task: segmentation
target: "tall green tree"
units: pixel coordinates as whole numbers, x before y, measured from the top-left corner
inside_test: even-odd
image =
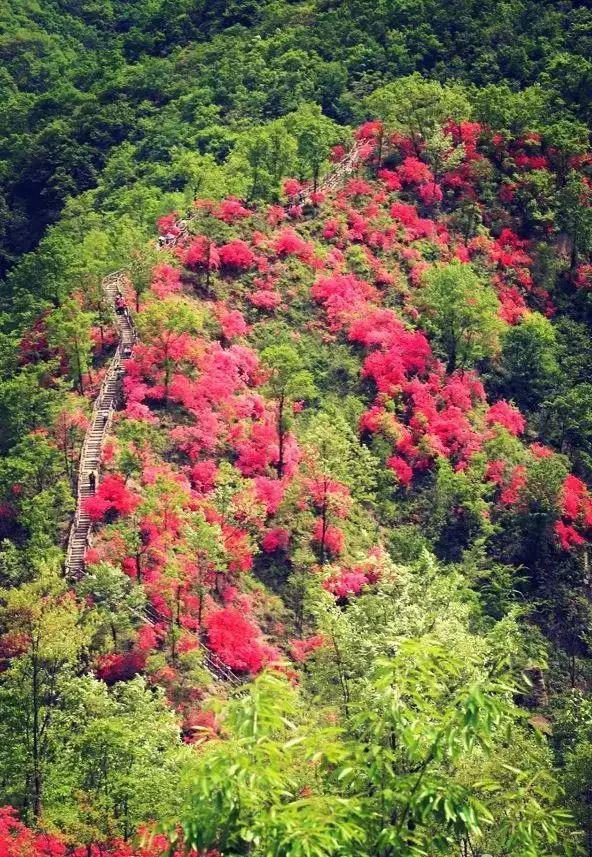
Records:
[[[437,344],[446,359],[448,372],[452,372],[459,368],[469,368],[482,358],[492,356],[499,351],[501,333],[503,325],[498,316],[499,301],[491,285],[480,278],[469,264],[454,261],[450,263],[436,263],[426,273],[421,299],[425,307],[426,324],[433,330]]]
[[[277,403],[277,432],[279,448],[277,466],[278,477],[282,478],[285,462],[285,440],[289,425],[289,407],[296,399],[310,399],[314,397],[316,392],[311,374],[305,367],[304,362],[297,350],[287,344],[266,347],[262,353],[262,361],[269,367],[270,373],[267,384],[270,393]]]
[[[46,816],[80,842],[88,846],[111,842],[115,838],[130,840],[142,825],[156,818],[163,821],[173,816],[181,801],[177,779],[179,771],[192,753],[181,741],[178,719],[165,700],[163,692],[149,687],[141,676],[109,688],[89,675],[72,678],[65,686],[62,706],[56,718],[53,730],[54,755],[47,770]]]
[[[331,147],[339,141],[341,135],[338,127],[334,122],[323,115],[318,105],[312,104],[303,106],[296,112],[287,116],[287,125],[297,142],[297,153],[304,175],[312,178],[313,192],[317,189],[322,167],[327,162]]]
[[[77,301],[69,297],[58,309],[54,310],[48,318],[49,344],[63,353],[67,361],[69,370],[73,380],[80,392],[84,392],[84,380],[86,375],[90,373],[92,344],[91,331],[93,320],[92,314],[83,310]]]
[[[430,141],[439,133],[442,126],[448,120],[458,121],[470,118],[472,110],[466,91],[461,85],[453,83],[443,85],[437,81],[424,79],[419,73],[393,81],[375,91],[365,100],[369,116],[382,119],[388,132],[398,132],[411,137],[419,155],[421,146],[424,141]]]
[[[568,175],[566,183],[559,193],[557,222],[560,228],[564,230],[571,240],[570,271],[573,272],[579,263],[580,259],[592,250],[592,219],[591,194],[589,189],[575,172]]]
[[[431,852],[445,854],[470,842],[484,849],[497,838],[501,848],[535,854],[556,843],[569,823],[568,814],[555,804],[557,790],[549,776],[546,786],[527,787],[534,772],[515,771],[515,781],[510,783],[489,778],[485,783],[464,781],[462,772],[468,758],[490,759],[520,716],[508,697],[509,687],[494,669],[474,681],[466,675],[466,661],[433,643],[407,640],[400,645],[395,657],[376,661],[363,703],[356,707],[348,727],[317,727],[303,722],[301,702],[279,677],[264,674],[247,694],[221,711],[227,740],[207,743],[188,775],[188,793],[181,811],[181,826],[187,846],[237,854],[246,851],[257,857],[291,857],[370,854],[385,857]],[[495,818],[487,804],[495,804]]]
[[[52,735],[55,719],[63,703],[65,682],[72,676],[89,640],[89,626],[76,601],[66,590],[66,585],[55,568],[42,567],[37,579],[16,589],[4,590],[0,593],[0,620],[4,629],[21,640],[23,651],[2,675],[0,683],[0,704],[3,714],[0,730],[2,734],[2,777],[7,795],[13,804],[23,810],[26,817],[39,820],[43,810],[46,773],[53,749]]]
[[[503,390],[506,398],[513,400],[521,408],[529,410],[539,407],[544,400],[551,396],[561,377],[558,358],[560,353],[559,346],[553,325],[548,319],[538,313],[528,313],[519,324],[507,328],[503,335],[501,357],[501,365],[504,378]]]

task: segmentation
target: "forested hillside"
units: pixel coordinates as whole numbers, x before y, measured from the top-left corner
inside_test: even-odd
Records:
[[[244,138],[245,130],[288,114],[307,102],[316,102],[336,122],[350,124],[364,119],[363,98],[381,84],[416,71],[442,81],[457,79],[472,87],[498,87],[488,93],[500,107],[515,90],[535,86],[531,96],[545,122],[570,116],[589,122],[592,81],[590,58],[590,11],[587,3],[525,0],[510,2],[397,2],[234,2],[230,3],[156,0],[124,3],[15,0],[0,13],[1,112],[0,117],[0,167],[3,184],[0,274],[5,273],[23,253],[35,247],[48,224],[55,223],[69,198],[102,184],[100,213],[129,211],[134,201],[125,198],[124,185],[140,180],[149,199],[182,190],[200,174],[199,166],[222,163]]]
[[[293,2],[18,2],[2,19],[3,304],[0,363],[0,855],[156,857],[185,853],[200,857],[382,857],[592,855],[592,379],[592,159],[590,124],[592,14],[584,2]]]

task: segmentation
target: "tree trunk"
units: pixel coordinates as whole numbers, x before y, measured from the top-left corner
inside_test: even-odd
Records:
[[[572,239],[572,246],[570,260],[570,274],[573,274],[578,264],[578,255],[576,239],[574,236]]]
[[[78,343],[75,339],[74,343],[75,347],[75,355],[76,369],[78,381],[79,391],[83,396],[84,393],[83,379],[82,372],[81,360]]]
[[[33,650],[32,659],[32,696],[33,718],[33,799],[33,813],[36,820],[40,817],[41,813],[42,797],[42,779],[40,763],[40,738],[39,671],[39,665],[37,655]]]
[[[384,131],[381,131],[378,139],[377,156],[376,175],[381,168],[382,164],[382,160],[384,139]]]
[[[210,282],[211,272],[210,268],[211,258],[211,251],[212,243],[210,240],[208,243],[208,250],[206,262],[206,294],[209,298],[210,294]]]
[[[327,500],[325,496],[322,508],[321,518],[322,522],[321,538],[320,547],[320,565],[324,566],[326,559],[326,554],[325,543],[327,528]]]
[[[258,165],[253,168],[252,181],[252,188],[247,201],[251,201],[255,196],[255,194],[257,187],[259,175],[259,167]]]
[[[346,717],[349,717],[349,706],[350,696],[348,683],[344,668],[342,656],[334,634],[332,634],[331,638],[335,652],[336,657],[335,661],[338,669],[338,675],[343,697],[344,705],[344,710]]]
[[[171,624],[172,638],[171,657],[173,664],[176,664],[177,653],[176,648],[176,638],[177,630],[180,626],[180,585],[177,584],[175,600],[175,609]]]
[[[169,390],[170,382],[171,368],[170,361],[167,355],[164,362],[165,366],[164,389],[164,403],[165,409],[168,409],[169,399]]]
[[[203,604],[205,591],[204,587],[200,584],[198,590],[198,595],[199,599],[197,619],[198,623],[198,635],[201,637],[203,618]]]
[[[450,374],[456,370],[458,357],[457,354],[457,345],[456,341],[453,337],[450,342],[447,364],[447,372]]]
[[[285,400],[283,395],[279,397],[278,408],[278,418],[277,422],[278,442],[278,457],[277,470],[278,478],[282,479],[284,467],[284,444],[285,440],[284,436],[283,419]]]

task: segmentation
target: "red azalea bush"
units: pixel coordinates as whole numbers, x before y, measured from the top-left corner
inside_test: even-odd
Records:
[[[555,523],[555,531],[562,549],[568,550],[588,543],[592,535],[592,495],[586,485],[571,473],[565,478],[560,499],[560,510],[561,518]]]
[[[95,672],[96,676],[107,684],[111,685],[117,682],[129,680],[144,670],[146,659],[146,655],[144,651],[131,651],[124,653],[118,653],[114,652],[104,655],[99,658],[95,667]]]
[[[332,524],[328,524],[319,518],[314,525],[312,537],[314,542],[324,551],[333,556],[338,556],[343,552],[345,541],[345,536],[342,530],[338,527]]]
[[[487,413],[487,422],[491,425],[499,424],[508,430],[512,435],[519,435],[523,433],[525,428],[525,422],[524,418],[518,409],[514,406],[507,402],[502,400],[497,402],[490,407]]]
[[[227,268],[238,270],[247,270],[253,267],[256,259],[255,255],[246,242],[239,239],[235,240],[223,245],[218,248],[218,253],[221,265]]]
[[[212,241],[204,236],[197,236],[193,240],[185,252],[183,260],[185,265],[192,270],[198,270],[202,269],[217,270],[221,263],[221,258],[218,249]]]
[[[251,211],[247,208],[235,197],[231,196],[221,201],[215,215],[221,220],[229,224],[251,216]]]
[[[25,826],[18,818],[16,811],[11,806],[0,807],[0,856],[5,857],[64,857],[67,853],[67,847],[60,837],[52,834],[35,832]]]
[[[267,553],[272,553],[278,551],[283,551],[287,550],[290,537],[290,532],[283,528],[276,528],[266,532],[263,537],[261,543],[262,549]]]
[[[229,606],[212,613],[207,617],[206,624],[209,645],[212,651],[231,669],[241,672],[257,673],[267,664],[277,658],[277,651],[262,641],[261,633],[255,624],[240,610],[235,607]]]
[[[137,507],[140,501],[139,496],[127,488],[123,477],[118,474],[107,474],[101,481],[95,493],[84,501],[82,508],[90,517],[94,521],[99,521],[103,519],[110,513],[122,516],[130,515]]]
[[[293,640],[290,647],[290,654],[295,662],[302,663],[309,659],[314,652],[325,644],[325,638],[320,634],[300,640]]]

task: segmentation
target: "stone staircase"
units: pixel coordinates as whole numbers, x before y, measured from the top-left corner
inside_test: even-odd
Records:
[[[89,480],[91,474],[95,475],[95,486],[99,483],[101,455],[105,440],[110,431],[113,413],[117,406],[119,398],[122,368],[121,359],[131,356],[136,336],[132,318],[128,311],[118,314],[115,309],[115,302],[118,295],[122,293],[125,282],[125,272],[119,271],[106,276],[102,284],[103,290],[112,308],[118,333],[119,342],[94,404],[90,424],[86,433],[80,456],[77,489],[77,502],[75,515],[70,531],[66,553],[66,575],[77,580],[84,573],[84,557],[88,546],[91,529],[91,521],[87,513],[83,511],[83,503],[93,493]]]

